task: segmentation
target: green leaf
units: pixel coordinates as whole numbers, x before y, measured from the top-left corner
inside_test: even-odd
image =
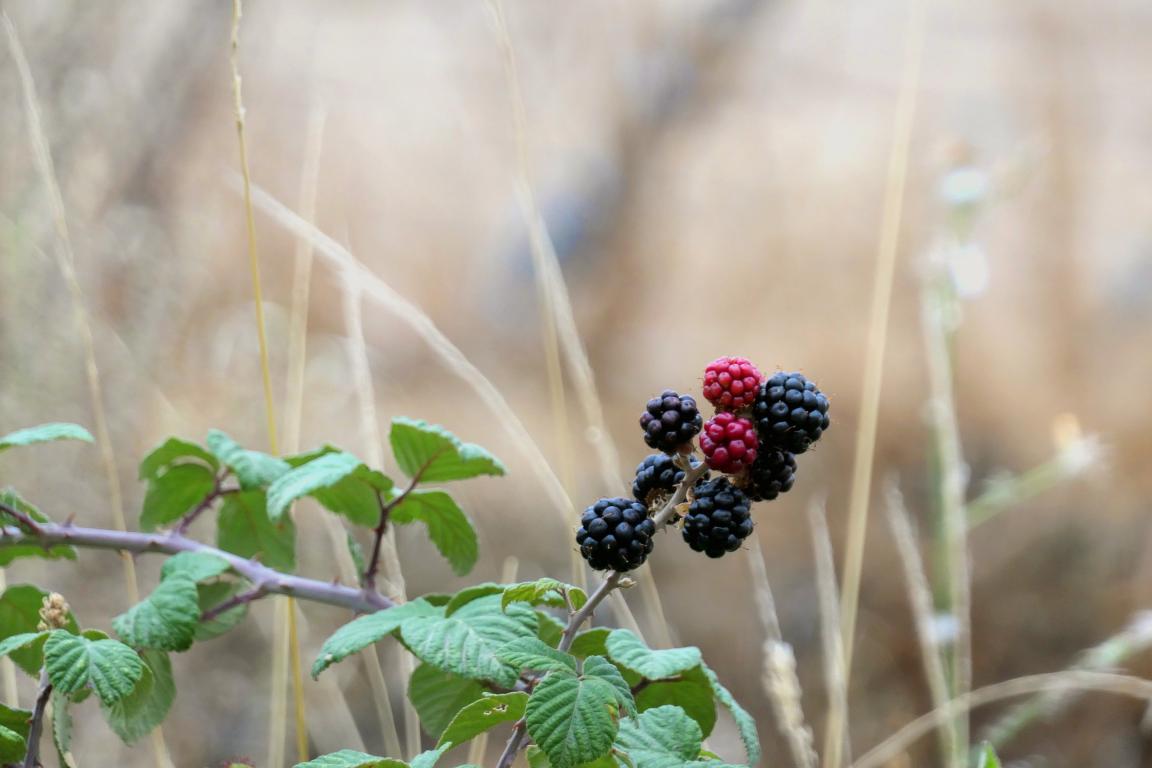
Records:
[[[540,640],[550,647],[555,648],[560,644],[565,628],[565,624],[555,617],[538,610],[536,612],[538,625],[537,636]]]
[[[653,682],[642,689],[636,696],[637,709],[641,712],[661,706],[671,705],[680,707],[699,725],[705,737],[709,736],[714,728],[717,717],[714,697],[711,684],[700,667],[680,674],[678,680]]]
[[[197,626],[194,638],[197,641],[209,640],[227,633],[241,622],[247,616],[248,604],[241,604],[207,621],[200,621]],[[223,603],[245,589],[245,585],[240,582],[221,581],[209,584],[197,584],[199,612],[201,616],[206,612]]]
[[[692,761],[699,755],[702,738],[701,728],[684,711],[674,706],[664,706],[641,713],[636,719],[622,722],[615,745],[626,752],[635,765],[644,768],[679,768]]]
[[[70,708],[71,703],[68,696],[54,690],[51,697],[52,705],[52,729],[53,741],[58,753],[61,765],[70,768],[74,768],[75,762],[70,750],[73,724]]]
[[[104,704],[111,704],[130,694],[143,674],[144,665],[137,653],[123,643],[109,639],[92,640],[82,635],[74,635],[64,630],[52,630],[44,647],[45,666],[49,679],[56,688],[66,694],[90,686]]]
[[[27,751],[26,737],[8,727],[0,725],[0,762],[7,764],[13,763],[24,758]]]
[[[234,472],[242,489],[247,490],[265,487],[289,471],[291,467],[284,460],[268,454],[243,448],[224,432],[212,429],[208,434],[206,445],[213,455]]]
[[[345,452],[324,454],[284,474],[268,487],[268,514],[272,520],[279,520],[292,502],[305,496],[312,496],[331,511],[343,515],[356,524],[374,527],[379,519],[379,495],[391,492],[393,482],[381,473],[367,468],[357,457]]]
[[[579,677],[569,672],[551,672],[541,681],[530,696],[524,716],[529,735],[544,752],[553,768],[570,768],[606,755],[612,747],[618,729],[617,692],[611,683],[599,677]]]
[[[574,655],[581,658],[593,655],[607,656],[606,640],[611,630],[604,628],[595,628],[578,633],[568,651]]]
[[[577,663],[573,656],[550,647],[536,637],[520,637],[500,648],[497,652],[498,657],[518,670],[527,669],[544,672],[556,670],[565,670],[575,672]]]
[[[442,610],[431,605],[422,599],[416,600],[360,617],[344,625],[325,641],[312,668],[312,677],[317,677],[323,670],[332,665],[395,632],[404,622],[413,620],[419,617],[440,617]]]
[[[518,721],[523,715],[529,696],[521,691],[510,693],[488,695],[460,710],[440,737],[438,746],[455,746],[468,741],[478,735],[502,723]]]
[[[593,678],[602,680],[612,686],[616,693],[617,705],[629,715],[636,715],[636,708],[630,686],[624,678],[619,669],[606,658],[594,655],[586,658],[583,665],[583,675],[587,678]]]
[[[450,495],[443,491],[412,491],[392,510],[390,519],[397,524],[406,524],[419,521],[426,525],[430,540],[450,563],[456,575],[462,576],[470,572],[478,557],[478,543],[476,533],[471,523]]]
[[[76,550],[70,546],[56,546],[46,549],[40,544],[30,543],[0,548],[0,567],[4,567],[21,558],[32,557],[44,559],[63,559],[76,560]],[[5,488],[0,493],[0,502],[15,509],[37,522],[49,522],[48,518],[37,508],[20,497],[13,488]],[[8,515],[0,515],[0,524],[7,526],[15,523]],[[26,529],[25,525],[15,524],[22,530]]]
[[[40,443],[62,440],[78,440],[90,443],[94,442],[92,435],[85,429],[79,425],[68,423],[46,423],[12,432],[0,437],[0,452],[12,447],[25,446]]]
[[[347,531],[346,535],[348,551],[353,563],[356,573],[361,574],[365,573],[367,569],[365,554],[361,545],[353,535],[351,531]]]
[[[200,504],[214,490],[216,481],[212,470],[200,464],[187,463],[174,465],[158,476],[150,480],[141,513],[140,526],[143,531],[151,531],[162,525],[176,521]]]
[[[113,627],[118,635],[128,644],[136,648],[147,648],[170,651],[184,651],[191,647],[194,640],[200,616],[197,582],[186,573],[175,573],[159,584],[150,596],[113,620]]]
[[[155,479],[174,464],[192,462],[207,466],[213,474],[219,469],[219,462],[213,455],[197,444],[173,437],[169,439],[146,456],[139,466],[139,480],[146,480]]]
[[[170,661],[166,653],[149,650],[142,653],[144,665],[143,673],[131,693],[111,704],[101,704],[104,716],[112,730],[127,744],[132,744],[148,734],[165,719],[175,698],[175,685]]]
[[[422,616],[405,621],[400,630],[405,643],[417,658],[440,668],[469,678],[492,681],[503,687],[511,687],[518,676],[516,670],[497,657],[497,651],[511,641],[526,634],[535,634],[536,626],[535,611],[524,606],[512,605],[506,613],[500,609],[500,595],[490,595],[468,603],[448,616]]]
[[[41,621],[39,613],[49,593],[33,585],[20,584],[9,587],[0,597],[0,639],[22,634],[38,635]],[[33,677],[37,676],[43,664],[42,642],[23,647],[18,646],[8,654],[20,668]],[[78,633],[79,629],[75,617],[69,612],[65,628],[74,633]]]
[[[378,757],[354,750],[347,749],[319,757],[304,763],[299,763],[293,768],[408,768],[408,764],[395,759]]]
[[[501,594],[506,585],[489,582],[484,582],[463,589],[451,596],[446,605],[446,615],[450,615],[460,608],[469,603],[480,598],[495,594]]]
[[[226,495],[219,513],[217,528],[217,546],[221,549],[246,558],[256,558],[271,568],[285,572],[294,572],[296,564],[296,528],[290,516],[284,516],[275,522],[268,515],[265,493],[258,491],[245,491]]]
[[[999,759],[994,749],[990,743],[984,742],[979,751],[979,755],[977,768],[1000,768],[1001,764]]]
[[[484,689],[480,683],[439,669],[427,664],[420,664],[412,673],[408,688],[408,695],[418,715],[423,729],[431,736],[438,739],[459,711],[481,697]]]
[[[736,723],[745,749],[748,764],[753,766],[758,763],[761,755],[761,749],[758,737],[755,720],[735,699],[729,691],[723,686],[714,672],[706,666],[701,667],[711,686],[716,700],[729,711]]]
[[[27,737],[30,726],[30,721],[33,715],[32,711],[17,708],[13,708],[0,703],[0,725],[16,732],[23,737]]]
[[[553,607],[567,607],[564,597],[566,592],[574,608],[578,610],[587,602],[587,595],[583,589],[551,578],[543,578],[536,581],[509,585],[504,589],[502,605],[506,607],[513,602],[527,602],[534,605],[547,605]]]
[[[42,655],[43,645],[47,638],[48,631],[22,633],[11,636],[0,642],[0,657],[8,656],[20,649],[33,651]],[[29,674],[36,674],[36,672],[29,672]]]
[[[196,582],[206,581],[227,572],[231,566],[227,561],[215,555],[201,552],[181,552],[167,559],[164,563],[161,570],[161,581],[165,580],[178,574],[187,576]]]
[[[394,418],[392,424],[390,440],[395,457],[402,471],[411,478],[419,475],[422,482],[438,482],[465,479],[483,475],[498,476],[506,473],[502,463],[486,450],[477,445],[463,443],[445,428],[422,421],[405,418]]]
[[[641,639],[627,629],[616,629],[609,634],[606,641],[606,648],[609,656],[619,664],[651,680],[667,678],[696,667],[703,663],[699,648],[688,647],[660,650],[649,649]]]
[[[447,745],[423,752],[415,756],[411,761],[411,768],[433,768],[444,753],[448,749]]]

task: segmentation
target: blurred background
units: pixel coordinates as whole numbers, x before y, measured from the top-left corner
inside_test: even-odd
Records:
[[[990,500],[991,515],[970,531],[974,686],[1070,667],[1152,605],[1152,474],[1152,354],[1152,95],[1143,75],[1152,65],[1152,6],[1128,0],[999,3],[922,0],[920,27],[908,2],[685,0],[551,4],[506,0],[503,13],[522,88],[527,175],[551,237],[598,390],[605,430],[590,421],[567,367],[562,408],[549,385],[546,316],[518,190],[522,166],[502,28],[485,2],[246,2],[239,57],[252,181],[350,250],[371,272],[420,308],[503,394],[572,496],[566,511],[533,468],[532,452],[394,309],[365,294],[362,328],[378,426],[401,414],[442,424],[506,460],[508,477],[470,481],[455,490],[480,530],[481,564],[461,581],[413,530],[397,540],[410,596],[500,577],[515,556],[519,578],[568,574],[577,509],[612,494],[647,452],[636,422],[646,400],[666,387],[698,394],[704,364],[723,354],[747,355],[765,370],[803,370],[831,397],[833,428],[802,461],[794,491],[757,509],[757,535],[784,638],[795,650],[805,712],[821,745],[828,705],[810,505],[825,504],[837,563],[843,563],[872,296],[891,153],[907,158],[849,705],[852,752],[858,755],[931,706],[903,565],[885,514],[885,485],[899,483],[933,584],[939,575],[939,490],[923,317],[944,317],[969,500]],[[131,528],[144,495],[134,464],[170,434],[200,441],[215,426],[256,449],[267,446],[229,61],[232,6],[228,2],[9,0],[3,7],[25,51],[60,189]],[[22,79],[10,44],[0,61],[0,433],[48,420],[93,424],[82,332],[61,266],[51,200],[31,143]],[[377,450],[355,382],[359,351],[345,279],[318,253],[310,275],[302,407],[289,398],[292,295],[303,246],[279,221],[256,211],[273,384],[282,429],[299,414],[299,447],[332,442],[368,458]],[[639,588],[626,596],[644,633],[698,647],[757,719],[768,765],[790,765],[761,676],[765,650],[751,550],[709,562],[665,535],[650,562],[667,621],[662,625]],[[227,640],[209,641],[176,658],[178,697],[164,733],[176,766],[206,766],[266,752],[273,605],[267,603]],[[1152,766],[1144,706],[1133,700],[1094,694],[1030,723],[1000,748],[1005,758],[1030,766]],[[114,515],[98,449],[61,444],[4,455],[0,476],[56,518],[109,527]],[[369,688],[353,663],[306,687],[314,749],[383,749]],[[62,566],[20,560],[6,576],[63,591],[84,623],[104,628],[127,602],[116,556],[90,551]],[[88,707],[78,711],[75,753],[81,765],[154,766],[149,742],[124,749]],[[302,571],[320,579],[338,575],[315,507],[299,505]],[[909,141],[893,150],[909,32],[923,35]],[[348,616],[333,608],[304,606],[304,659]],[[1148,627],[1112,666],[1149,673]],[[734,761],[740,753],[733,724],[723,715],[709,745]],[[928,736],[892,765],[939,765],[934,739]],[[398,714],[403,686],[391,647],[381,650]],[[974,739],[1009,709],[999,704],[973,713]],[[141,589],[151,589],[160,563],[140,558]],[[617,606],[602,621],[625,621]]]

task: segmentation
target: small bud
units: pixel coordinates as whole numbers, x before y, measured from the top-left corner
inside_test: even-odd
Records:
[[[67,626],[70,608],[63,596],[58,593],[51,593],[43,599],[43,605],[39,612],[41,621],[38,625],[38,630],[43,631],[51,629],[61,629]]]
[[[620,589],[628,589],[633,587],[637,583],[632,578],[628,577],[623,577],[618,581],[618,585]]]

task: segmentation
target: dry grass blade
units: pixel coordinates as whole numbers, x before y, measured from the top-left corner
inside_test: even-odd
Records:
[[[818,764],[818,756],[815,752],[813,734],[804,717],[801,704],[802,694],[796,671],[795,657],[791,646],[784,642],[758,537],[752,536],[748,561],[752,572],[752,587],[762,625],[767,636],[763,645],[764,661],[762,683],[771,703],[778,727],[798,768],[815,768]]]
[[[850,675],[871,490],[872,475],[889,312],[903,210],[910,143],[919,85],[924,33],[923,0],[910,0],[905,35],[905,50],[901,83],[895,112],[893,140],[889,157],[882,219],[873,287],[866,360],[850,496],[849,526],[841,605],[841,623],[845,645],[844,662],[845,678]],[[825,766],[839,768],[842,762],[840,750],[844,740],[848,714],[845,707],[832,702],[825,742]]]
[[[823,499],[813,499],[808,506],[807,511],[813,546],[815,570],[821,621],[821,639],[825,670],[824,674],[830,712],[847,710],[847,678],[845,666],[845,639],[840,622],[839,605],[834,555],[825,513],[825,503]],[[849,754],[849,734],[844,730],[835,750],[836,755]],[[825,747],[826,755],[831,750],[826,742]]]
[[[475,390],[485,404],[499,417],[499,421],[515,441],[544,487],[566,530],[570,528],[574,518],[572,504],[559,480],[521,420],[492,382],[448,339],[422,310],[361,264],[348,250],[258,187],[253,187],[253,202],[274,220],[296,235],[309,240],[320,254],[350,279],[357,282],[363,294],[391,310],[421,336],[449,367]],[[583,581],[583,562],[574,546],[571,550],[573,578]]]
[[[1085,671],[1063,671],[1022,677],[980,688],[956,698],[909,723],[852,763],[850,768],[880,768],[895,759],[917,740],[946,721],[975,708],[1018,696],[1049,693],[1086,692],[1103,692],[1126,696],[1152,702],[1152,681],[1127,675]]]
[[[940,709],[949,699],[947,681],[934,630],[932,599],[931,592],[913,528],[900,491],[894,479],[889,478],[885,485],[886,511],[902,564],[908,596],[914,619],[916,631],[933,706]],[[954,754],[958,748],[956,731],[952,722],[946,722],[941,731],[941,761]]]

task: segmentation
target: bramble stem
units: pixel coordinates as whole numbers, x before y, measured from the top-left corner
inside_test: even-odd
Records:
[[[174,530],[175,534],[183,535],[197,518],[214,504],[217,500],[225,495],[237,492],[240,489],[223,489],[222,484],[227,476],[227,472],[223,472],[215,478],[214,487],[197,506],[182,517]]]
[[[184,552],[194,552],[212,555],[225,560],[236,573],[256,585],[261,585],[266,594],[283,594],[307,600],[345,608],[361,613],[370,613],[395,606],[395,602],[375,591],[286,574],[261,564],[175,533],[145,533],[81,527],[48,523],[36,523],[36,530],[28,532],[15,527],[0,527],[0,548],[37,543],[46,549],[58,545],[69,545],[81,548],[119,551],[135,554],[152,553],[172,555]]]
[[[21,511],[7,504],[0,502],[0,510],[13,518],[18,522],[28,528],[30,531],[37,532],[41,530],[40,524]]]
[[[266,595],[266,591],[263,585],[258,585],[252,589],[239,593],[215,606],[203,612],[200,619],[201,622],[211,621],[232,609],[255,601]]]
[[[378,523],[374,530],[374,542],[371,556],[362,578],[362,583],[365,589],[375,592],[375,580],[378,573],[383,539],[386,534],[390,513],[410,495],[416,488],[426,470],[439,455],[439,452],[428,459],[417,471],[411,479],[408,486],[395,497],[386,502],[378,491],[377,497],[380,508],[380,515]]]
[[[47,671],[42,669],[40,677],[40,688],[31,720],[27,740],[27,751],[23,764],[23,768],[37,768],[40,764],[38,757],[40,740],[43,728],[43,722],[46,708],[52,692],[53,687],[49,681]]]

